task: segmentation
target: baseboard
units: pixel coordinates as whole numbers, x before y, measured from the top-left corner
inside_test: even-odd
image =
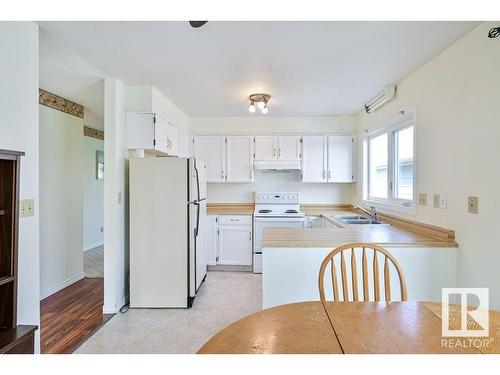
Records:
[[[125,296],[124,296],[119,304],[115,306],[103,306],[103,314],[113,314],[118,313],[121,308],[129,303],[129,295]]]
[[[91,250],[104,245],[104,243],[97,243],[99,244],[95,244],[89,247],[83,249],[84,252]]]
[[[220,265],[208,265],[207,268],[208,271],[218,271],[237,272],[252,272],[253,269],[252,266],[232,265],[222,265],[218,264]]]
[[[70,278],[41,293],[40,294],[40,300],[42,300],[59,291],[79,281],[84,278],[84,273],[82,272]]]

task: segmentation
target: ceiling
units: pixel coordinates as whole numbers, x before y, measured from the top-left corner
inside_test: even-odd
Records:
[[[41,43],[41,82],[47,90],[60,85],[65,91],[78,90],[78,84],[83,84],[88,91],[100,76],[111,76],[131,85],[154,85],[189,116],[248,116],[248,95],[258,92],[271,94],[269,116],[323,116],[358,113],[367,101],[386,85],[396,83],[426,63],[478,24],[474,22],[210,22],[198,29],[191,28],[188,22],[39,22],[41,31],[47,40],[56,40],[61,43],[78,58],[70,57]],[[79,68],[84,71],[83,80],[66,78],[72,70],[75,75]],[[102,111],[102,99],[100,110],[90,103],[94,111]],[[71,69],[63,67],[69,64]]]
[[[87,124],[95,128],[103,128],[104,96],[104,92],[103,79],[106,75],[92,64],[80,56],[77,55],[64,45],[53,38],[48,36],[42,30],[39,40],[39,84],[40,88],[58,95],[82,105],[85,107],[85,117]]]

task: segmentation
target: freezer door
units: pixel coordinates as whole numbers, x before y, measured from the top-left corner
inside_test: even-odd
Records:
[[[199,197],[199,201],[207,198],[207,168],[206,163],[202,160],[196,159],[196,163],[198,174]]]
[[[190,180],[189,184],[190,188],[190,201],[192,202],[201,200],[206,199],[206,189],[207,185],[206,180],[206,173],[207,171],[205,162],[198,159],[193,158],[189,158],[189,170]]]

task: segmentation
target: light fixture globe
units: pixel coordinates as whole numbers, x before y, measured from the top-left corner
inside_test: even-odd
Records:
[[[262,114],[266,114],[268,111],[268,106],[270,99],[270,95],[260,93],[262,94],[253,94],[249,96],[250,103],[249,110],[250,113],[255,113],[256,111],[256,107],[260,109]]]

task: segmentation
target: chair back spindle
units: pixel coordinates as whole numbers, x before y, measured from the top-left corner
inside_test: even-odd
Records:
[[[370,250],[372,250],[373,258],[372,268],[373,290],[373,300],[377,302],[381,301],[380,280],[380,275],[378,254],[382,254],[384,258],[383,263],[383,283],[385,301],[389,303],[392,299],[390,278],[391,278],[390,264],[392,264],[396,270],[399,278],[400,295],[401,301],[407,301],[407,296],[406,281],[399,263],[396,258],[385,249],[375,244],[361,243],[354,243],[341,246],[335,249],[326,256],[321,265],[318,282],[319,286],[320,298],[322,302],[326,302],[324,281],[326,268],[330,265],[330,269],[333,292],[333,301],[340,301],[339,289],[340,289],[335,258],[340,258],[340,280],[342,284],[342,301],[370,301],[369,258]],[[358,288],[358,262],[356,254],[356,249],[361,249],[361,270],[362,292],[363,295],[361,300]],[[349,289],[347,267],[344,252],[348,255],[350,250],[350,278],[351,284]],[[352,299],[350,298],[349,291],[352,290]]]

